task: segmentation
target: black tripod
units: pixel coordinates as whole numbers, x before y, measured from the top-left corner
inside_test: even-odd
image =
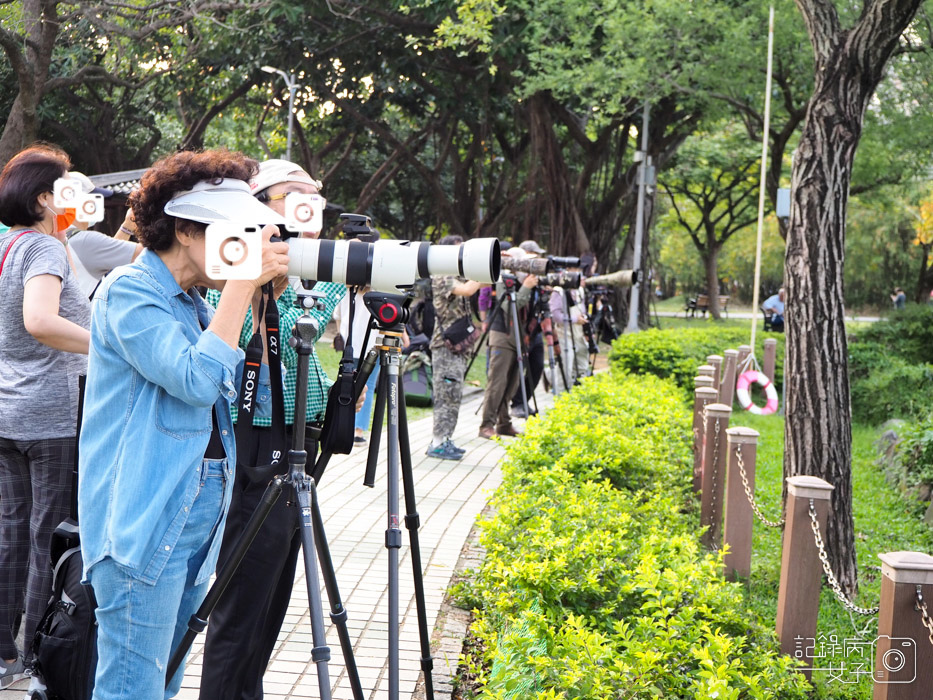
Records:
[[[408,315],[409,296],[370,292],[364,295],[364,300],[382,337],[361,367],[357,382],[365,383],[377,353],[381,369],[377,385],[373,415],[373,425],[364,484],[373,488],[380,445],[381,428],[388,406],[387,433],[387,528],[385,534],[385,544],[388,554],[388,636],[389,700],[397,700],[399,696],[399,552],[402,540],[399,495],[399,477],[401,472],[406,507],[405,524],[409,534],[421,652],[420,662],[425,682],[426,698],[434,699],[432,677],[433,661],[431,655],[418,531],[420,520],[416,507],[414,484],[401,366],[401,338]]]
[[[189,621],[188,629],[169,662],[166,677],[166,684],[173,677],[197,634],[205,629],[209,617],[278,498],[286,485],[292,486],[300,512],[301,524],[300,530],[312,627],[312,659],[317,666],[320,696],[324,700],[331,700],[331,688],[328,667],[330,652],[326,639],[318,574],[318,556],[331,609],[330,616],[337,629],[345,665],[355,700],[362,700],[363,694],[346,623],[348,614],[342,604],[320,512],[315,479],[306,473],[306,463],[313,463],[315,455],[308,455],[304,448],[305,439],[309,359],[318,328],[308,313],[314,293],[301,290],[298,301],[307,312],[297,321],[291,342],[298,356],[292,450],[288,452],[289,474],[275,476],[264,492],[260,504],[250,518],[229,559],[217,576],[203,603]],[[316,452],[321,429],[309,425]]]
[[[564,370],[560,343],[553,329],[553,320],[550,308],[548,296],[542,295],[535,310],[545,341],[547,349],[548,367],[550,374],[551,393],[555,396],[559,393],[557,379],[558,368],[563,378]]]
[[[501,278],[505,288],[505,294],[497,300],[497,304],[488,318],[488,322],[464,374],[466,377],[492,327],[494,321],[500,312],[506,300],[510,300],[513,330],[519,370],[522,404],[525,416],[529,415],[529,403],[525,383],[525,370],[524,361],[527,351],[522,336],[519,321],[516,297],[517,293],[518,281],[514,275],[502,274]],[[477,412],[483,407],[481,405]]]

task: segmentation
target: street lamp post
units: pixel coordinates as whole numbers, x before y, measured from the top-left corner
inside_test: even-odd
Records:
[[[286,160],[291,161],[291,151],[293,127],[294,111],[293,107],[294,103],[294,97],[298,84],[293,74],[289,74],[282,70],[269,66],[262,66],[261,70],[270,74],[277,73],[284,79],[289,92],[288,119],[286,154]]]

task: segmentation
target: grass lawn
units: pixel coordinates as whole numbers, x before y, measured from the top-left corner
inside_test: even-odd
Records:
[[[933,546],[933,531],[921,521],[924,504],[907,502],[897,491],[886,483],[879,467],[875,465],[876,453],[873,444],[880,432],[874,428],[856,425],[853,429],[853,509],[860,588],[858,599],[854,602],[861,607],[874,607],[879,603],[881,578],[878,554],[898,550],[929,552]],[[779,518],[782,488],[783,418],[776,416],[757,416],[740,411],[734,414],[730,426],[747,426],[761,432],[756,470],[756,499],[767,518],[774,520]],[[756,521],[754,531],[752,569],[749,590],[749,605],[766,620],[775,620],[778,593],[781,552],[781,533]],[[840,647],[845,640],[857,639],[870,642],[877,635],[877,615],[861,617],[849,613],[835,598],[830,588],[824,586],[821,598],[817,635],[836,635]],[[840,678],[853,681],[852,674],[839,674],[833,679],[827,671],[812,674],[818,697],[836,700],[870,700],[872,693],[871,677],[863,677],[856,683],[844,683]],[[833,659],[826,659],[826,667],[831,660],[837,668],[847,659],[840,653]]]

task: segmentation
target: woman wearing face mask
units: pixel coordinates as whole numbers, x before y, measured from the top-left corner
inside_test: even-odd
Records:
[[[11,228],[0,235],[0,372],[0,689],[17,679],[32,660],[29,645],[51,592],[50,537],[55,527],[69,515],[76,430],[78,375],[86,372],[89,337],[90,308],[69,263],[64,236],[69,216],[53,205],[53,183],[70,169],[69,156],[54,146],[40,144],[29,147],[12,158],[0,173],[0,221]],[[21,657],[14,640],[15,620],[24,608],[25,595],[24,639],[28,641]]]

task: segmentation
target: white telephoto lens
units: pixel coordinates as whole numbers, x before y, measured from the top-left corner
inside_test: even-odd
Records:
[[[289,274],[304,279],[335,282],[355,286],[369,285],[374,291],[398,292],[400,288],[410,287],[418,279],[436,275],[454,275],[485,283],[498,281],[500,256],[498,239],[493,238],[477,239],[458,246],[433,246],[429,244],[381,240],[370,244],[359,241],[338,241],[291,238],[288,242],[290,251]]]
[[[398,292],[400,287],[407,287],[413,285],[418,276],[416,250],[409,245],[396,241],[380,240],[372,244],[373,248],[371,280],[371,286],[374,291],[393,292]]]

